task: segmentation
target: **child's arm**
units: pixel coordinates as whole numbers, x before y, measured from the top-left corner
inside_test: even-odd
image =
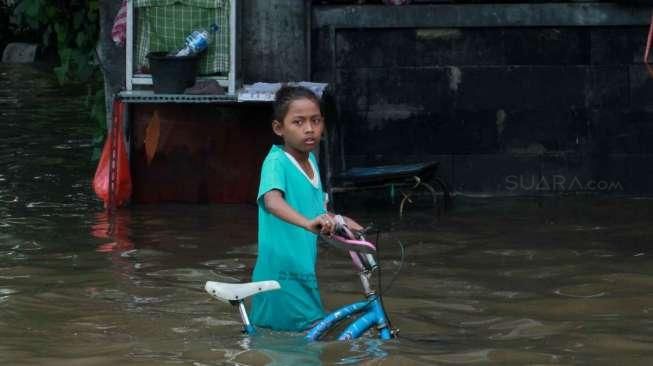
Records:
[[[264,194],[263,198],[266,210],[285,221],[303,228],[314,233],[328,233],[332,232],[334,226],[334,222],[327,214],[319,216],[311,220],[307,219],[292,208],[285,200],[281,191],[274,189]]]

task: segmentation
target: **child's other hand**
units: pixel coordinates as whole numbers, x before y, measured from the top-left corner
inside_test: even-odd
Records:
[[[318,234],[325,234],[329,235],[333,233],[335,226],[334,220],[327,214],[323,214],[316,217],[308,222],[307,229],[312,232]]]
[[[364,228],[359,224],[357,222],[350,218],[345,216],[344,218],[345,222],[346,225],[352,230],[356,232],[359,232],[364,230]]]

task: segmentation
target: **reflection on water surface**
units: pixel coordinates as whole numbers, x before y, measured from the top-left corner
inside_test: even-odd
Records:
[[[401,264],[397,239],[407,245],[403,269],[384,298],[394,324],[402,330],[400,339],[383,343],[369,338],[347,343],[329,341],[306,345],[298,335],[262,331],[258,337],[248,338],[239,333],[238,315],[230,306],[208,298],[201,289],[205,280],[248,281],[256,253],[255,208],[251,206],[160,205],[134,207],[121,211],[112,224],[89,189],[94,166],[88,159],[91,153],[91,130],[83,119],[84,105],[81,97],[61,92],[47,75],[24,66],[0,65],[0,223],[0,364],[152,364],[175,363],[199,365],[230,364],[264,365],[366,364],[411,365],[454,364],[519,365],[527,364],[650,365],[653,361],[653,267],[651,259],[651,201],[644,199],[617,199],[582,197],[526,199],[459,199],[456,210],[439,221],[412,211],[410,220],[398,224],[395,209],[356,209],[349,214],[385,229],[381,237],[386,282]],[[334,250],[321,249],[318,273],[325,304],[329,309],[359,298],[359,283],[346,256]]]

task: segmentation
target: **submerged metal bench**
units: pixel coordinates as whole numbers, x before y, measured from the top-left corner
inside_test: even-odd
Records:
[[[370,167],[357,167],[348,169],[341,173],[334,176],[331,181],[331,193],[344,192],[389,187],[393,196],[396,187],[403,196],[399,208],[399,217],[403,219],[406,202],[413,203],[411,198],[423,187],[430,193],[434,207],[438,208],[438,213],[448,209],[451,203],[451,198],[448,186],[442,179],[435,175],[439,166],[439,162],[426,162],[417,164],[376,166]]]

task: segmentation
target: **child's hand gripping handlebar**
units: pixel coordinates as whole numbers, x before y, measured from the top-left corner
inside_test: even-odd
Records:
[[[334,247],[348,251],[356,267],[360,270],[372,270],[376,265],[373,255],[376,251],[375,245],[365,239],[362,232],[355,232],[347,226],[341,215],[335,215],[335,229],[331,235],[321,235],[322,239],[328,244]]]

